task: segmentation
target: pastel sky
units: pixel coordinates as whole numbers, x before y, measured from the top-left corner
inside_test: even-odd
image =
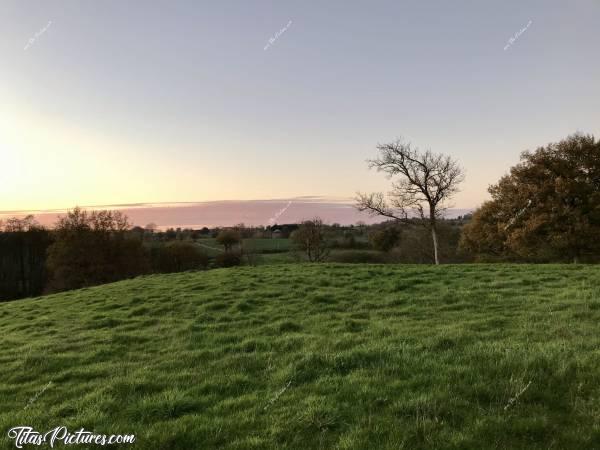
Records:
[[[581,131],[600,135],[600,0],[479,1],[138,1],[50,1],[2,0],[0,7],[0,211],[63,208],[78,205],[289,198],[300,196],[352,197],[356,191],[388,190],[389,182],[381,175],[368,170],[364,160],[375,155],[375,145],[401,136],[423,148],[454,155],[466,169],[467,179],[454,203],[457,208],[477,207],[487,196],[486,188],[518,161],[519,153]]]

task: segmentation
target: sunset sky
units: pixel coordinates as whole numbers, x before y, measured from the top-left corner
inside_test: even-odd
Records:
[[[364,160],[375,155],[375,145],[402,137],[425,149],[451,154],[461,162],[468,177],[454,203],[457,208],[473,208],[487,198],[486,188],[518,161],[519,152],[558,140],[578,130],[600,136],[600,1],[345,1],[45,1],[1,0],[0,57],[0,211],[65,208],[77,205],[293,198],[299,196],[352,197],[356,191],[388,190],[389,180],[367,168]]]

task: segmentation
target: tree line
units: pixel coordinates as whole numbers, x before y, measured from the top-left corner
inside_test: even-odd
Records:
[[[460,252],[470,261],[576,262],[598,262],[600,257],[600,143],[591,135],[576,133],[557,143],[552,143],[521,154],[520,162],[488,190],[492,198],[475,211],[471,220],[462,231],[459,246]],[[439,223],[444,210],[464,179],[463,169],[449,156],[419,150],[399,140],[395,142],[378,146],[379,156],[369,161],[369,166],[385,173],[395,181],[387,198],[381,193],[357,194],[356,208],[374,215],[388,218],[398,223],[407,223],[416,217],[431,234],[435,264],[440,264],[438,234]]]
[[[54,228],[49,230],[39,225],[31,215],[21,219],[13,218],[0,225],[0,301],[26,297],[102,284],[149,273],[164,273],[205,268],[209,258],[196,246],[180,241],[145,243],[138,233],[134,231],[126,216],[118,211],[86,211],[76,207],[57,221]]]
[[[150,273],[165,273],[257,263],[255,252],[245,244],[250,239],[280,236],[290,238],[296,258],[312,262],[441,263],[486,262],[556,262],[595,263],[600,261],[600,142],[590,135],[574,134],[563,140],[522,153],[519,163],[489,189],[491,199],[485,202],[471,215],[454,219],[444,218],[444,212],[465,176],[458,162],[448,156],[420,150],[401,141],[378,146],[379,155],[368,164],[392,178],[392,189],[386,197],[383,193],[358,194],[356,208],[387,220],[379,224],[368,226],[362,222],[354,226],[326,225],[319,217],[296,224],[265,227],[246,227],[242,224],[226,229],[176,230],[158,231],[152,223],[145,228],[133,227],[122,213],[115,211],[86,211],[76,207],[59,219],[51,231],[39,225],[32,216],[0,222],[0,301],[96,285]],[[212,236],[222,249],[210,258],[196,242]]]
[[[210,267],[229,267],[246,263],[255,263],[254,250],[242,244],[245,238],[271,236],[275,227],[281,236],[288,237],[299,226],[295,223],[271,227],[246,227],[242,223],[230,228],[174,229],[159,231],[154,224],[149,224],[144,228],[133,226],[120,211],[87,211],[77,207],[59,218],[52,229],[43,228],[31,215],[21,219],[12,218],[0,223],[0,301],[10,300],[102,284],[152,273],[168,273],[192,270],[204,270]],[[216,256],[209,256],[203,247],[198,245],[199,239],[214,237],[216,243],[223,248]]]

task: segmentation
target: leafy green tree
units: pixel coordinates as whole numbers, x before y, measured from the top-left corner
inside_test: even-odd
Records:
[[[148,259],[140,239],[127,235],[127,231],[130,227],[126,216],[117,211],[95,211],[90,213],[79,208],[75,208],[59,219],[55,227],[53,244],[48,248],[47,268],[49,273],[49,291],[59,291],[84,287],[132,277],[148,271]]]
[[[501,178],[498,183],[489,188],[492,200],[486,203],[474,214],[473,219],[464,229],[460,247],[482,258],[491,255],[535,261],[594,261],[600,258],[600,144],[592,135],[574,134],[561,141],[521,154],[521,162],[510,170],[509,174]]]

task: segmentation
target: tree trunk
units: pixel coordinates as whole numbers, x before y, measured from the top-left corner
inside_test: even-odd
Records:
[[[435,224],[432,224],[431,228],[434,251],[434,254],[435,264],[439,266],[438,249],[438,244]]]
[[[439,266],[438,245],[437,235],[436,222],[436,210],[435,205],[431,201],[429,204],[429,220],[432,236],[434,251],[434,256],[435,264]]]

